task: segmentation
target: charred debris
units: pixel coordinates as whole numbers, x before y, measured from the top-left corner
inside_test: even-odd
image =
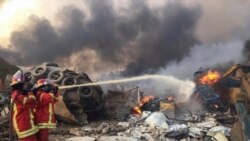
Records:
[[[246,141],[250,139],[249,105],[250,95],[250,65],[236,65],[224,72],[219,72],[215,70],[201,71],[194,72],[194,81],[196,85],[192,93],[187,101],[177,101],[174,96],[159,97],[144,94],[139,87],[123,90],[110,90],[105,94],[100,86],[88,86],[62,90],[60,92],[62,97],[56,105],[55,113],[60,127],[52,131],[53,137],[51,140],[111,140],[122,140],[165,141],[178,140],[187,141],[191,140],[220,141],[237,141],[241,140]],[[45,63],[35,67],[22,69],[26,80],[33,83],[40,78],[48,78],[54,81],[57,85],[64,86],[88,83],[93,82],[85,72],[77,72],[67,69],[63,69],[54,63]],[[0,140],[8,140],[9,114],[9,110],[10,98],[8,84],[11,80],[11,76],[18,68],[6,63],[1,69],[1,76],[0,107],[1,114],[0,119]]]

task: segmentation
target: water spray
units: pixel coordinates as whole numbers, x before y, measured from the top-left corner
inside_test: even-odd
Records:
[[[90,86],[104,85],[115,84],[124,83],[138,81],[146,80],[151,79],[161,79],[166,80],[173,79],[173,77],[171,76],[159,75],[156,74],[152,75],[146,75],[134,77],[126,78],[115,80],[111,80],[96,82],[87,83],[83,84],[74,85],[64,86],[60,86],[59,89],[67,89],[79,87]]]

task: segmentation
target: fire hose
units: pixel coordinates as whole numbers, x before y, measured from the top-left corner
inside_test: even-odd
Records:
[[[128,82],[144,80],[151,79],[170,79],[166,76],[160,75],[145,75],[143,76],[135,77],[122,79],[118,80],[112,80],[97,82],[93,82],[82,84],[75,85],[61,86],[57,87],[61,90],[64,89],[68,89],[80,87],[93,86],[102,85],[106,85],[116,83],[116,84],[120,83],[124,83]],[[13,99],[13,101],[11,101],[10,108],[10,122],[9,135],[10,141],[13,141],[13,137],[12,132],[13,131],[12,126],[12,113],[14,102],[16,99],[18,95],[16,95]]]
[[[135,77],[121,79],[115,80],[110,80],[97,82],[93,82],[82,84],[73,85],[63,86],[59,86],[59,89],[67,89],[79,87],[89,86],[106,85],[112,84],[125,83],[129,82],[138,81],[150,79],[162,79],[169,80],[174,78],[167,76],[163,75],[159,75],[155,74],[153,75],[146,75]]]

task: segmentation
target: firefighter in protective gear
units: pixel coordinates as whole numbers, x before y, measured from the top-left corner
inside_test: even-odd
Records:
[[[58,92],[58,87],[54,84],[48,79],[41,79],[39,80],[38,80],[34,90],[35,90],[34,93],[36,93],[37,105],[35,113],[35,121],[39,129],[39,131],[37,137],[38,141],[48,141],[49,135],[49,129],[54,128],[56,128],[56,122],[54,114],[54,105],[57,100],[58,96],[59,96],[57,90]]]
[[[36,105],[36,100],[35,96],[31,93],[30,94],[28,89],[27,89],[25,81],[23,80],[23,76],[21,71],[20,70],[13,76],[12,80],[11,84],[10,84],[12,88],[11,101],[12,109],[12,115],[11,119],[12,119],[11,123],[14,128],[16,133],[18,137],[21,141],[36,141],[36,135],[35,135],[38,131],[38,129],[34,122],[34,118],[33,111]]]

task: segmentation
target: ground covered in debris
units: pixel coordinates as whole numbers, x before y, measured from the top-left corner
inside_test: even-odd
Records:
[[[126,121],[113,120],[109,120],[91,121],[88,125],[80,126],[75,126],[63,124],[60,124],[57,129],[51,130],[51,135],[50,137],[51,141],[63,141],[61,140],[70,141],[76,141],[80,140],[89,141],[114,141],[163,141],[188,140],[195,141],[199,140],[214,141],[225,141],[230,140],[231,131],[232,125],[236,122],[236,118],[231,115],[231,111],[229,110],[225,112],[215,112],[201,111],[195,114],[188,111],[184,112],[180,115],[176,116],[178,118],[170,118],[165,114],[161,111],[151,112],[145,111],[140,115],[133,115]]]
[[[233,83],[235,87],[233,93],[219,89],[215,91],[217,87],[212,85],[216,83],[220,77],[217,72],[208,71],[207,73],[201,74],[195,77],[196,86],[187,101],[183,102],[171,96],[157,97],[153,95],[144,95],[142,91],[137,87],[124,91],[108,90],[107,94],[102,95],[103,91],[98,87],[101,91],[87,91],[88,98],[85,93],[81,93],[78,89],[63,95],[57,104],[55,111],[56,117],[59,122],[57,128],[50,131],[50,140],[53,141],[126,141],[196,141],[235,141],[242,140],[243,135],[249,137],[249,129],[250,125],[248,119],[245,96],[244,98],[233,96],[239,91],[241,95],[239,82],[229,81],[231,86]],[[9,94],[4,91],[0,91],[0,140],[9,140],[9,116],[10,112],[9,108],[10,101]],[[77,78],[83,75],[76,73]],[[249,83],[243,83],[248,85],[244,87],[249,88]],[[99,118],[104,118],[101,120],[95,120]],[[64,114],[67,110],[69,114]],[[87,122],[87,118],[92,121]],[[250,79],[241,79],[245,81]],[[222,93],[218,95],[217,91]],[[46,63],[41,66],[45,67]],[[87,108],[83,106],[87,104]],[[90,94],[90,92],[95,92]]]

